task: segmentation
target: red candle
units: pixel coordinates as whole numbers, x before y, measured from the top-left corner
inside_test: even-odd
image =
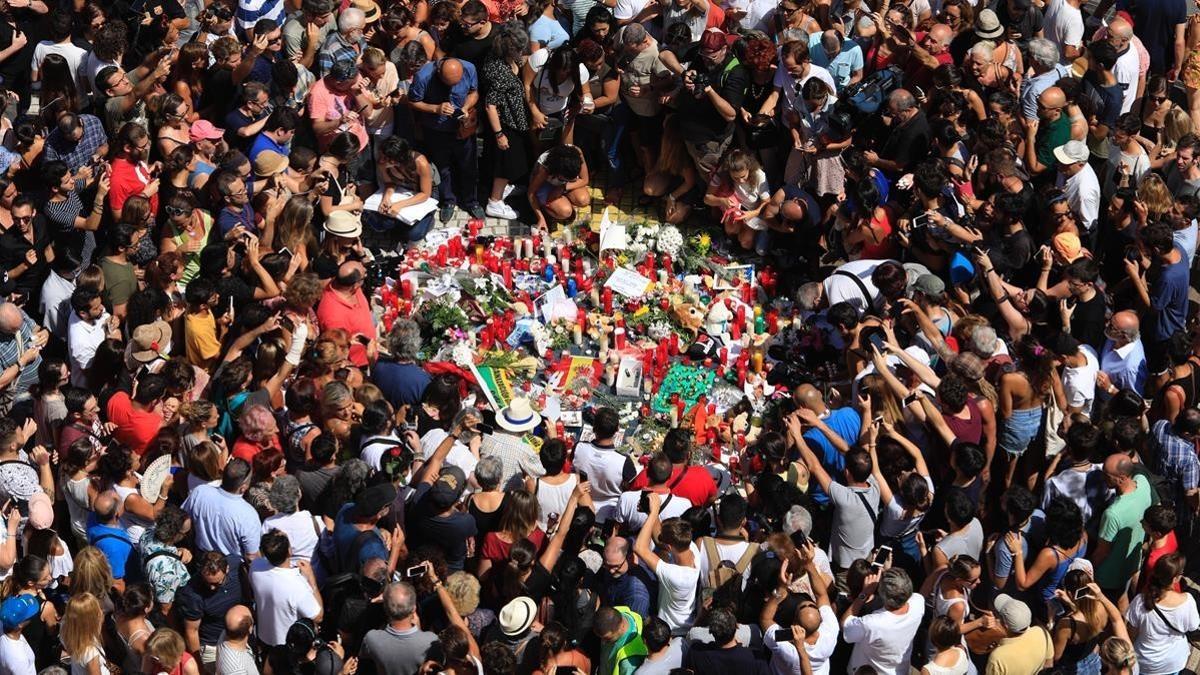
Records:
[[[679,352],[679,338],[677,333],[671,332],[669,340],[669,356],[676,356]]]
[[[436,255],[436,262],[438,266],[445,266],[447,263],[449,251],[447,245],[443,244],[438,249]]]
[[[493,320],[489,318],[480,333],[480,348],[485,351],[490,350],[493,344],[494,338],[494,324]]]
[[[753,302],[753,292],[750,283],[743,281],[741,288],[742,292],[742,298],[743,302],[749,304]]]
[[[512,263],[507,258],[500,262],[500,267],[503,280],[503,284],[506,289],[511,289],[512,285]]]
[[[643,352],[643,377],[649,379],[653,370],[654,364],[655,352],[652,350],[647,350]]]
[[[602,302],[603,310],[606,315],[611,315],[613,311],[613,292],[611,288],[605,287],[602,291]]]
[[[483,219],[479,218],[471,218],[468,222],[468,230],[472,239],[478,237],[483,225]]]
[[[719,351],[719,358],[722,365],[726,364],[728,359],[728,347],[721,347]]]
[[[767,326],[769,334],[774,334],[778,332],[778,313],[773,309],[767,312]]]
[[[741,322],[734,322],[729,326],[730,332],[730,336],[732,340],[740,340],[741,334]],[[743,308],[739,307],[739,311]]]
[[[405,299],[412,299],[414,290],[412,281],[404,278],[401,282],[401,296]]]
[[[672,264],[672,259],[670,255],[664,254],[661,261],[662,269],[670,275],[673,271]]]
[[[654,277],[654,272],[656,268],[656,255],[652,252],[648,252],[646,256],[645,261],[646,267],[649,273],[645,276]]]
[[[684,417],[684,415],[686,404],[682,399],[676,396],[673,401],[676,408],[679,420],[682,421]]]
[[[623,350],[627,348],[626,335],[626,329],[621,326],[617,326],[614,331],[615,346],[618,351]]]

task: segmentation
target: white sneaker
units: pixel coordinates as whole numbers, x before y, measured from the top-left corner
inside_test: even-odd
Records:
[[[515,220],[519,217],[514,209],[502,201],[495,201],[489,200],[485,210],[487,216],[511,220]]]

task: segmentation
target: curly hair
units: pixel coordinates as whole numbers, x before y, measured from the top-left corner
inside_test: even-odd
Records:
[[[751,70],[757,72],[764,72],[770,69],[777,59],[777,52],[774,43],[765,37],[748,40],[745,46],[745,57],[742,62]]]

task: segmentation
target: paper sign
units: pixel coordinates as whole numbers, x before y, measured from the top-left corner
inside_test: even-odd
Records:
[[[606,207],[602,215],[600,226],[600,233],[599,246],[600,252],[610,249],[624,250],[628,245],[626,230],[625,225],[614,223],[608,217],[609,207]]]
[[[641,274],[627,268],[617,268],[606,281],[605,286],[624,296],[632,298],[638,298],[645,294],[651,285],[651,281]]]
[[[412,225],[437,209],[438,201],[432,197],[417,203],[408,205],[401,208],[390,216],[408,225]],[[379,191],[367,198],[364,202],[363,209],[378,212],[382,203],[383,192]],[[390,203],[394,203],[413,197],[413,193],[406,191],[394,191]]]

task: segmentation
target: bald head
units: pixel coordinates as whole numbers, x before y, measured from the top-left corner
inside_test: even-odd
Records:
[[[798,608],[796,617],[798,622],[808,635],[811,635],[819,630],[822,619],[819,609],[815,604],[804,604]]]
[[[337,275],[334,281],[336,285],[342,288],[351,288],[362,282],[366,274],[366,270],[362,263],[355,261],[346,261],[339,266]]]
[[[458,59],[452,58],[446,58],[441,61],[438,70],[438,74],[441,80],[446,84],[450,86],[454,86],[460,82],[463,76],[463,69],[462,64]]]
[[[822,393],[815,386],[808,384],[803,384],[796,388],[793,397],[797,404],[819,414],[823,414],[826,410],[826,405]]]
[[[1109,35],[1119,39],[1129,41],[1133,36],[1133,26],[1127,21],[1121,18],[1115,18],[1108,26],[1108,31]]]
[[[253,625],[253,617],[249,608],[244,605],[236,605],[227,611],[225,618],[225,628],[227,635],[230,639],[237,640],[245,639],[249,635]]]
[[[954,36],[954,31],[950,26],[943,24],[936,24],[929,30],[928,38],[936,42],[943,49],[949,45]]]
[[[1048,87],[1038,98],[1038,102],[1044,107],[1048,109],[1060,109],[1066,105],[1066,98],[1063,90],[1057,87]]]
[[[1139,339],[1140,321],[1136,312],[1124,310],[1113,314],[1110,320],[1109,335],[1114,341],[1121,345],[1133,342]]]
[[[605,565],[614,566],[618,566],[628,559],[629,555],[629,545],[628,541],[625,537],[617,536],[613,536],[608,539],[603,551],[603,561]]]
[[[0,332],[11,334],[15,334],[19,331],[23,321],[23,314],[20,308],[16,305],[10,302],[0,303]]]
[[[1103,471],[1111,477],[1116,478],[1128,479],[1132,474],[1133,464],[1128,455],[1121,453],[1115,453],[1108,456],[1105,461],[1103,467]]]
[[[841,38],[835,30],[827,30],[822,34],[821,41],[821,45],[825,52],[829,54],[837,54],[841,48]]]
[[[99,493],[93,503],[93,509],[99,521],[105,523],[111,523],[117,520],[119,503],[117,494],[111,490]]]

